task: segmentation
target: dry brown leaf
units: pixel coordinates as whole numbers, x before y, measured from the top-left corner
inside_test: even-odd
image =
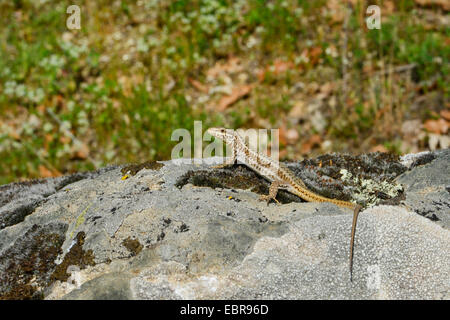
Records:
[[[314,66],[315,65],[319,62],[320,58],[321,55],[323,51],[321,47],[315,47],[308,49],[304,49],[300,55],[300,57],[305,61],[309,61],[306,63],[302,63],[305,64],[310,64]],[[299,69],[302,70],[302,68],[300,65]]]
[[[310,94],[314,94],[317,93],[320,88],[319,84],[317,82],[313,81],[307,84],[305,89],[306,93]]]
[[[395,10],[395,5],[393,1],[384,1],[383,4],[383,14],[392,14]]]
[[[350,97],[349,96],[346,100],[346,103],[348,107],[351,107],[355,105],[356,104],[356,100],[354,98]]]
[[[56,95],[52,97],[52,104],[60,108],[65,108],[65,100],[63,96],[61,95]]]
[[[294,63],[293,63],[289,61],[276,60],[273,64],[273,65],[270,69],[273,73],[277,75],[285,72],[295,67]]]
[[[36,108],[38,112],[38,113],[43,114],[45,113],[46,107],[45,105],[40,105]]]
[[[53,177],[60,176],[62,175],[57,169],[51,170],[47,168],[43,165],[39,165],[38,170],[39,168],[39,173],[40,177],[44,178],[48,178]]]
[[[72,154],[71,160],[84,160],[88,158],[89,156],[90,149],[89,148],[86,144],[82,143],[84,144],[79,144],[77,145],[72,148],[73,156]]]
[[[59,141],[63,144],[69,144],[71,142],[71,138],[66,136],[61,136],[59,139]]]
[[[46,144],[47,144],[53,141],[54,139],[54,135],[52,134],[45,134],[44,137]]]
[[[286,132],[286,128],[283,124],[279,129],[279,135],[278,140],[279,138],[279,144],[282,145],[286,145],[287,143]]]
[[[255,72],[257,78],[259,82],[260,82],[264,81],[266,72],[265,69],[257,69]]]
[[[265,80],[266,76],[267,70],[263,69],[264,70],[259,70],[257,74],[257,77],[259,82],[263,82]]]
[[[344,8],[345,2],[339,0],[330,0],[328,1],[327,2],[327,6],[330,11],[331,15],[331,19],[333,23],[338,23],[343,21],[345,16],[345,6]]]
[[[302,142],[301,151],[302,154],[306,154],[310,153],[312,149],[316,146],[320,146],[322,139],[320,135],[317,134],[313,135],[308,139],[308,140],[303,143]]]
[[[284,158],[286,157],[288,153],[286,149],[283,149],[279,151],[278,156],[280,159]]]
[[[363,1],[361,0],[347,0],[348,2],[352,4],[353,8],[354,6],[355,8],[358,3],[359,2]]]
[[[336,10],[340,8],[341,6],[341,1],[339,0],[330,0],[328,1],[327,2],[327,7],[332,10]]]
[[[442,110],[441,112],[440,110],[440,115],[445,119],[449,121],[450,121],[450,110]]]
[[[263,69],[258,70],[256,74],[258,79],[260,82],[264,81],[267,72],[269,72],[276,76],[286,72],[295,68],[295,64],[290,61],[276,60],[272,64],[267,66]]]
[[[330,11],[331,15],[331,19],[333,23],[336,23],[341,22],[344,20],[346,12],[345,11],[345,7],[350,3],[353,8],[356,8],[357,4],[363,0],[349,0],[345,1],[339,0],[328,0],[327,2],[327,6]]]
[[[18,134],[16,130],[10,127],[10,130],[8,132],[8,136],[13,139],[18,141],[19,140],[21,139],[20,135]]]
[[[233,104],[241,98],[245,96],[250,93],[254,86],[253,84],[249,85],[246,85],[234,87],[231,94],[227,96],[221,98],[217,106],[216,110],[221,112]]]
[[[315,65],[318,63],[320,56],[322,53],[322,48],[320,47],[314,47],[309,50],[309,58],[311,65]]]
[[[288,114],[290,118],[299,119],[303,117],[306,113],[305,106],[305,102],[303,101],[298,101],[294,103],[294,105]]]
[[[227,62],[223,63],[224,62],[217,62],[213,67],[209,69],[206,73],[209,78],[217,78],[218,75],[222,73],[234,73],[239,72],[243,70],[243,66],[239,63],[241,62],[239,58],[237,57],[233,57],[233,56],[229,58]]]
[[[205,85],[199,81],[191,78],[188,78],[189,83],[196,89],[201,92],[204,93],[208,93],[209,91],[209,87]]]
[[[336,86],[335,87],[335,83],[331,82],[327,82],[320,87],[320,91],[325,94],[328,95],[333,92]]]
[[[440,118],[442,119],[434,120],[429,120],[425,121],[424,126],[425,129],[430,132],[437,134],[446,134],[448,130],[449,126],[449,124],[447,120]]]
[[[386,153],[388,152],[387,148],[382,145],[377,145],[373,147],[370,150],[370,152],[379,152]]]
[[[367,63],[365,64],[364,64],[362,69],[364,73],[369,74],[373,72],[374,72],[375,69],[373,64]]]

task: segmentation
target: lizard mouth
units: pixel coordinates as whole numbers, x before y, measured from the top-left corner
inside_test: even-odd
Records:
[[[207,128],[207,133],[208,133],[213,136],[218,138],[222,138],[226,136],[227,132],[228,131],[224,128],[209,128],[208,130]]]

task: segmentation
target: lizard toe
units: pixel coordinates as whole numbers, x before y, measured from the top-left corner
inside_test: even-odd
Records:
[[[273,200],[277,203],[279,204],[279,202],[275,197],[268,195],[263,195],[261,196],[260,196],[259,200],[262,201],[266,201],[268,205],[272,199]]]

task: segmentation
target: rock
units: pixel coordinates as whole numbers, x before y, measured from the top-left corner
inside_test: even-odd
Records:
[[[21,222],[29,214],[33,212],[36,207],[50,195],[53,194],[63,188],[67,185],[83,179],[92,179],[104,172],[112,169],[115,167],[109,167],[91,172],[77,173],[72,175],[47,179],[34,180],[0,186],[0,230],[11,225]]]
[[[411,165],[414,169],[405,173],[397,178],[397,181],[406,186],[406,200],[404,204],[411,210],[436,222],[445,228],[450,230],[450,148],[445,150],[434,152],[422,153],[411,162]]]
[[[106,168],[79,179],[70,176],[62,178],[65,183],[49,179],[33,186],[11,184],[0,188],[0,221],[7,221],[0,231],[0,298],[91,299],[450,299],[449,169],[450,153],[448,148],[416,161],[408,159],[408,163],[382,157],[378,154],[361,156],[355,169],[349,165],[355,158],[326,156],[326,163],[337,163],[357,177],[365,170],[367,179],[357,179],[341,184],[338,168],[321,166],[323,158],[318,159],[321,169],[311,170],[314,160],[288,165],[298,173],[306,171],[305,183],[312,188],[337,189],[329,192],[343,198],[363,199],[358,193],[373,191],[358,188],[357,183],[373,177],[371,185],[378,186],[376,178],[383,176],[383,186],[402,184],[404,192],[377,197],[372,194],[371,200],[397,205],[376,205],[361,212],[357,228],[352,283],[349,272],[349,248],[352,212],[328,203],[306,203],[289,194],[280,192],[280,204],[259,202],[259,194],[267,192],[267,183],[251,171],[242,166],[219,170],[200,164],[182,164],[170,161],[134,166]],[[320,185],[320,179],[333,182]],[[423,210],[432,210],[432,214],[423,214]]]

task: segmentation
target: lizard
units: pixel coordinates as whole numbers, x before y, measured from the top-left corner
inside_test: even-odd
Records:
[[[347,201],[328,198],[320,195],[309,190],[303,181],[297,176],[285,165],[249,148],[245,142],[245,139],[235,131],[231,129],[219,128],[209,128],[207,131],[210,135],[221,140],[231,147],[231,157],[228,157],[223,164],[214,167],[220,168],[232,165],[237,161],[244,164],[264,178],[271,182],[268,195],[261,195],[260,200],[268,203],[272,200],[278,203],[276,196],[279,189],[285,190],[309,202],[329,202],[341,207],[353,209],[353,217],[350,244],[349,266],[350,276],[350,281],[352,281],[353,258],[354,241],[358,215],[363,206]]]

